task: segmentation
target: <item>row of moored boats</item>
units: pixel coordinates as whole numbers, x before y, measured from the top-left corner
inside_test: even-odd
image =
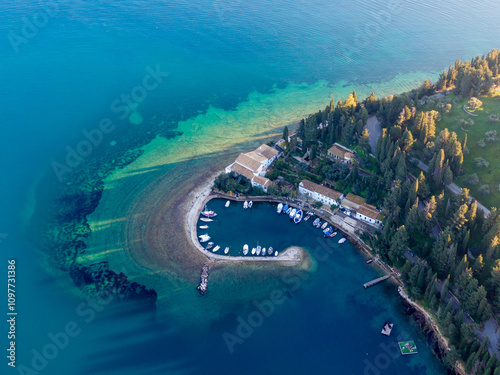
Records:
[[[278,251],[273,250],[273,247],[269,247],[267,250],[259,245],[255,247],[250,251],[248,246],[246,243],[243,247],[243,255],[248,255],[250,252],[250,255],[255,256],[267,256],[265,255],[272,256],[278,256]]]

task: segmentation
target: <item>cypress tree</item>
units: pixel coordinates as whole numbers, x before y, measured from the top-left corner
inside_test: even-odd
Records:
[[[289,127],[285,126],[283,132],[283,140],[284,138],[285,142],[288,142],[288,137],[289,131],[288,133],[288,128]]]

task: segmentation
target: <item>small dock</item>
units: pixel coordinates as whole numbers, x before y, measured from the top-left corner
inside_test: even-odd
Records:
[[[200,292],[201,295],[204,295],[206,293],[208,285],[209,267],[206,263],[202,267],[201,274],[200,278],[201,278],[200,284],[197,288]]]
[[[392,275],[393,274],[389,274],[382,277],[378,278],[366,283],[363,285],[365,289],[366,289],[379,283],[391,277]]]

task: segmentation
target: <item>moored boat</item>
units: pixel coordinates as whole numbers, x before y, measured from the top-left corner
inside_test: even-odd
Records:
[[[284,208],[283,206],[283,210],[282,212],[286,214],[289,214],[290,206],[289,208],[287,204],[285,204]]]
[[[201,214],[202,215],[206,217],[211,218],[217,216],[217,215],[214,211],[210,211],[204,210],[206,211],[202,211]]]
[[[220,248],[220,246],[218,245],[214,247],[213,251],[214,253],[218,251]]]
[[[337,234],[337,232],[334,232],[330,234],[330,237],[335,237]]]
[[[209,228],[208,225],[203,225],[198,227],[201,229],[208,229]]]
[[[201,221],[206,222],[212,222],[213,220],[214,219],[206,218],[200,218]]]
[[[272,255],[273,253],[273,247],[269,247],[268,251],[268,255]]]
[[[289,215],[289,218],[292,219],[294,218],[297,212],[298,211],[294,208],[292,208]]]
[[[302,221],[303,216],[303,212],[300,208],[299,210],[296,214],[294,218],[294,223],[296,224],[300,223],[301,219]]]
[[[267,255],[266,254],[266,248],[263,248],[261,254],[263,256]]]
[[[277,257],[278,255],[278,251],[275,251],[274,256]]]
[[[254,255],[256,254],[256,248],[252,248],[251,254]]]
[[[374,260],[375,259],[371,258],[367,260],[366,263],[367,264],[371,264]]]
[[[322,230],[326,229],[327,225],[328,227],[328,223],[326,220],[321,227],[321,229],[324,229]]]
[[[228,254],[229,250],[229,247],[226,247],[224,250],[224,254]]]
[[[243,208],[246,209],[248,208],[248,202],[246,199],[243,205]]]
[[[261,246],[257,246],[256,251],[256,255],[260,255],[261,251]]]
[[[248,254],[248,246],[246,243],[243,247],[243,254],[246,255]]]
[[[248,208],[252,208],[253,204],[253,201],[249,201],[248,204]]]
[[[230,203],[230,201],[228,200],[225,205],[226,208],[229,207]]]
[[[211,249],[214,244],[214,242],[209,242],[207,245],[206,250],[207,250]]]
[[[337,242],[340,244],[344,243],[345,241],[346,243],[346,238],[342,238]]]
[[[313,223],[313,226],[316,226],[320,223],[320,219],[318,218],[317,217]]]
[[[277,213],[280,214],[281,214],[281,213],[283,209],[283,204],[281,203],[279,203],[277,207]]]
[[[207,234],[203,234],[205,235],[200,235],[199,237],[200,243],[208,242],[209,241],[211,237]]]

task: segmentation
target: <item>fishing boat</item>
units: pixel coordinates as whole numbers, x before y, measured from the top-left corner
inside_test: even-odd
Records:
[[[278,251],[275,251],[274,256],[277,257],[278,255]]]
[[[206,211],[202,211],[201,214],[202,215],[208,218],[211,218],[217,216],[217,215],[214,211],[210,211],[204,210]]]
[[[326,237],[330,237],[330,236],[333,232],[332,228],[331,227],[327,228],[324,232],[324,236]]]
[[[229,250],[229,247],[226,247],[224,250],[224,254],[228,254]]]
[[[248,208],[252,208],[253,204],[253,201],[249,201],[248,204]]]
[[[321,227],[322,230],[326,229],[327,225],[328,227],[328,222],[325,221],[323,225]]]
[[[283,213],[288,214],[290,209],[286,203],[284,207],[283,206],[283,211],[282,211]]]
[[[228,206],[229,208],[230,203],[229,199],[225,204],[226,209]]]
[[[209,250],[214,244],[214,242],[209,242],[207,245],[206,250]]]
[[[272,255],[273,253],[273,247],[269,247],[268,251],[268,255]]]
[[[280,214],[281,214],[281,213],[283,209],[283,204],[281,203],[279,203],[277,207],[277,213]]]
[[[294,218],[297,212],[298,211],[294,208],[292,208],[289,215],[289,218],[292,219]]]
[[[261,247],[259,244],[256,249],[256,255],[260,255],[261,251]]]
[[[248,254],[248,246],[246,243],[243,247],[243,254],[246,255]]]
[[[198,227],[201,229],[208,229],[209,228],[208,225],[203,225]]]
[[[266,254],[266,248],[262,248],[262,250],[261,255],[265,256]]]
[[[345,242],[346,242],[346,238],[343,238],[339,240],[338,243],[341,244]]]
[[[220,248],[220,247],[218,244],[213,250],[214,253],[218,251]]]
[[[213,220],[214,219],[204,218],[200,218],[201,221],[206,222],[212,222]]]
[[[251,254],[254,255],[256,254],[256,248],[252,248]]]
[[[243,208],[246,209],[248,208],[248,201],[246,200],[243,205]]]
[[[316,226],[320,223],[320,219],[318,218],[317,217],[313,223],[313,226]]]
[[[201,235],[199,236],[200,242],[201,243],[208,242],[211,238],[208,234],[203,234],[205,235]]]
[[[300,223],[301,219],[302,221],[303,216],[303,212],[300,208],[299,210],[296,214],[294,218],[294,223],[296,224]]]

